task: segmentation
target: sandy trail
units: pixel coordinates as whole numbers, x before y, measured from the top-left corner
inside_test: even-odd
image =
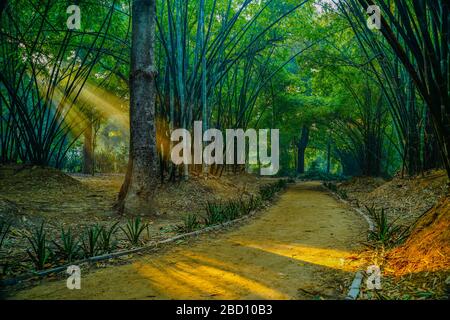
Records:
[[[187,243],[138,258],[128,265],[114,266],[94,271],[82,276],[81,290],[67,290],[65,281],[44,281],[34,288],[16,293],[15,299],[313,299],[317,298],[336,299],[343,298],[356,270],[361,267],[356,255],[365,237],[367,226],[362,218],[322,190],[319,183],[298,183],[289,188],[272,207],[258,217],[233,231],[205,236]]]

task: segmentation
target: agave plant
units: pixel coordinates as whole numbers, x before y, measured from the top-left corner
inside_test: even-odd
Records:
[[[256,197],[253,195],[252,194],[248,200],[245,200],[241,198],[239,201],[241,215],[246,215],[255,210],[259,209],[261,205],[261,199],[258,197]]]
[[[377,242],[385,246],[393,246],[398,244],[406,238],[408,229],[402,230],[401,226],[395,225],[396,220],[389,222],[388,216],[384,208],[377,210],[374,206],[370,207],[366,206],[366,209],[373,220],[375,225],[375,229],[369,232],[369,240]]]
[[[183,233],[186,232],[192,232],[200,228],[201,225],[196,214],[187,214],[183,219],[183,224],[177,227],[178,231]]]
[[[206,205],[206,215],[204,218],[204,224],[208,226],[217,224],[222,223],[226,220],[223,214],[222,208],[222,204],[219,202],[210,202],[208,201]]]
[[[61,228],[60,238],[60,242],[54,241],[53,242],[56,247],[58,252],[63,258],[69,262],[71,262],[78,257],[80,250],[79,242],[73,234],[71,228],[69,228],[66,230],[63,228]]]
[[[82,245],[82,249],[86,257],[93,257],[97,255],[101,250],[100,241],[99,241],[101,233],[102,233],[103,227],[102,227],[98,225],[93,225],[95,226],[92,226],[87,229],[82,237],[81,243]]]
[[[51,252],[48,246],[48,243],[46,237],[46,232],[44,229],[44,222],[42,222],[40,226],[33,231],[31,236],[26,236],[32,248],[27,250],[28,255],[35,266],[37,270],[42,270],[45,266],[49,259]]]
[[[259,192],[262,200],[264,201],[268,201],[272,199],[277,191],[277,189],[276,185],[272,184],[269,184],[261,186]]]
[[[117,231],[119,222],[114,223],[109,229],[103,228],[101,229],[100,236],[100,247],[102,252],[105,253],[109,253],[113,251],[116,247],[116,245],[117,241],[113,238],[114,235]]]
[[[142,223],[141,218],[137,217],[133,219],[129,219],[125,227],[123,227],[119,228],[123,231],[131,245],[135,246],[139,244],[140,237],[143,231],[148,227],[148,223]]]
[[[225,220],[230,221],[235,219],[239,217],[241,213],[242,207],[240,202],[236,201],[230,200],[222,207],[223,217],[224,215]]]

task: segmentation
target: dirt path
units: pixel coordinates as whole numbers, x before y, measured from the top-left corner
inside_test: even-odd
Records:
[[[233,231],[212,236],[204,236],[200,239],[153,254],[138,258],[131,264],[100,269],[82,276],[81,290],[67,290],[65,281],[45,281],[39,286],[18,293],[14,298],[27,299],[312,299],[321,297],[335,299],[343,298],[359,264],[355,254],[361,248],[359,243],[364,240],[367,226],[363,219],[323,191],[318,183],[298,183],[283,194],[277,203],[260,216]]]

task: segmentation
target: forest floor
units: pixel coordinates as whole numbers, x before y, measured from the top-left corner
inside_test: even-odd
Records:
[[[44,221],[48,239],[60,239],[61,227],[72,229],[76,236],[88,227],[98,224],[107,227],[117,222],[121,225],[126,225],[128,217],[119,216],[113,208],[125,175],[117,174],[99,174],[95,176],[77,174],[69,175],[51,168],[11,165],[13,166],[0,166],[0,219],[12,222],[10,235],[2,249],[8,267],[3,276],[9,277],[28,272],[33,268],[26,252],[30,245],[26,237]],[[141,217],[143,223],[148,223],[149,227],[144,233],[142,239],[143,243],[155,242],[172,237],[178,233],[177,226],[182,224],[183,218],[188,214],[196,213],[200,216],[204,216],[206,201],[221,201],[258,194],[260,186],[277,180],[269,178],[260,178],[250,175],[242,174],[240,175],[225,175],[221,177],[210,176],[206,178],[192,175],[189,180],[159,186],[157,192],[157,197],[161,210],[157,216]],[[118,249],[127,248],[128,242],[118,229]]]
[[[450,202],[448,181],[443,171],[435,171],[420,177],[405,179],[397,177],[389,181],[377,178],[355,178],[337,185],[339,194],[344,195],[351,205],[365,211],[365,206],[386,209],[390,222],[403,228],[409,228],[412,233],[405,243],[394,247],[375,247],[367,239],[367,226],[365,221],[345,205],[338,202],[320,187],[318,183],[302,182],[290,187],[274,205],[265,207],[262,212],[226,232],[211,232],[194,239],[185,240],[161,247],[151,253],[130,255],[86,266],[83,272],[83,290],[74,292],[66,289],[65,282],[49,278],[33,289],[19,292],[16,298],[138,298],[159,299],[168,298],[233,299],[269,298],[282,299],[339,299],[344,297],[356,270],[363,270],[370,265],[379,265],[382,269],[382,291],[367,291],[363,285],[360,299],[444,299],[449,296],[450,278]],[[25,237],[44,220],[51,239],[58,239],[61,227],[72,227],[75,233],[95,224],[108,226],[116,222],[125,224],[128,218],[119,216],[112,208],[123,180],[123,175],[67,175],[56,170],[36,167],[9,166],[0,168],[0,219],[12,220],[13,224],[10,236],[2,249],[8,262],[7,279],[33,269],[26,252],[30,245]],[[142,217],[150,225],[142,240],[147,244],[169,238],[179,233],[176,227],[187,213],[204,214],[206,201],[233,199],[257,194],[260,186],[275,181],[269,178],[262,179],[249,175],[228,175],[220,178],[193,176],[189,180],[163,186],[158,189],[158,198],[162,208],[157,217]],[[119,240],[118,249],[126,249],[130,245],[124,240]]]
[[[404,241],[392,246],[374,246],[364,254],[368,265],[374,264],[380,266],[383,274],[382,289],[378,292],[363,292],[363,298],[373,299],[448,299],[450,295],[450,196],[448,180],[445,171],[431,171],[422,176],[407,178],[396,177],[388,181],[378,178],[355,178],[337,185],[338,193],[353,205],[366,213],[366,207],[373,207],[379,210],[383,208],[388,216],[388,222],[394,227],[399,227],[407,232],[408,238]]]
[[[345,297],[356,270],[360,269],[362,260],[357,259],[367,235],[367,224],[362,217],[329,195],[318,182],[305,182],[290,186],[275,204],[243,225],[229,232],[209,233],[175,246],[164,248],[157,252],[132,259],[129,264],[98,269],[82,275],[82,290],[67,290],[66,280],[52,281],[44,280],[37,287],[18,292],[14,299],[341,299]]]

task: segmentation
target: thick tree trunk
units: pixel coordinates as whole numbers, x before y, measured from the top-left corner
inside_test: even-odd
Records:
[[[93,127],[92,122],[89,122],[85,131],[84,132],[83,158],[83,165],[82,172],[85,174],[90,174],[94,175],[94,154],[93,131]]]
[[[298,151],[297,156],[297,173],[302,175],[305,171],[305,151],[308,144],[309,138],[309,129],[307,126],[303,126],[301,136],[299,142],[297,146]]]
[[[130,84],[130,151],[128,168],[125,180],[119,195],[118,209],[121,213],[134,215],[143,214],[155,214],[157,209],[154,200],[155,185],[158,179],[157,164],[155,105],[155,79],[156,73],[154,65],[155,19],[156,6],[155,0],[133,0],[132,7],[132,38]]]

